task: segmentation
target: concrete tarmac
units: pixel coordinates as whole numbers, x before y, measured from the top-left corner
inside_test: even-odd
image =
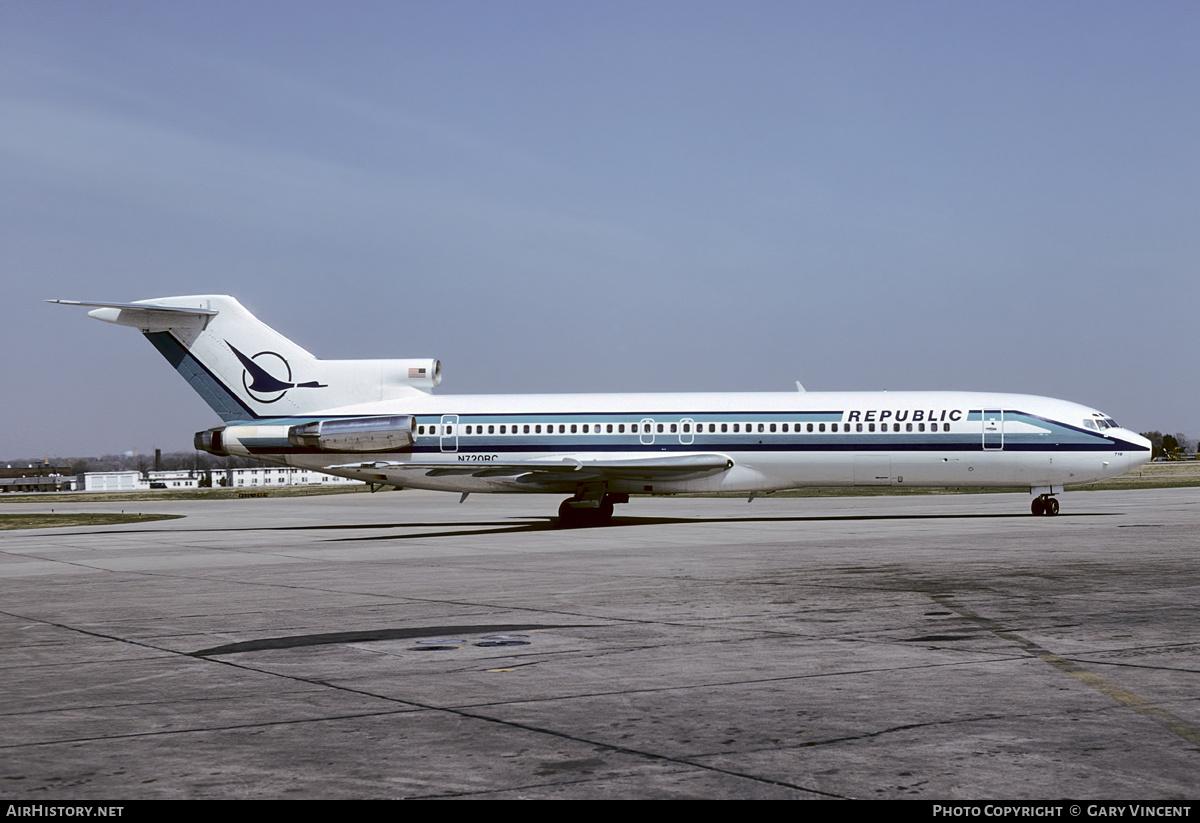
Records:
[[[50,497],[5,506],[3,511],[119,510],[186,514],[184,519],[139,524],[0,533],[0,797],[7,801],[162,798],[630,798],[1194,799],[1200,795],[1200,563],[1197,554],[1200,489],[1066,493],[1060,517],[1032,517],[1023,495],[724,499],[634,499],[607,528],[555,529],[556,496],[458,496],[416,492],[226,501],[55,504]]]

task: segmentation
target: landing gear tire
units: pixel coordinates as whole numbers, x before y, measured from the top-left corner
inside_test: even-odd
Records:
[[[1049,496],[1040,496],[1032,501],[1031,506],[1031,511],[1034,516],[1054,516],[1058,514],[1060,509],[1060,505],[1056,498]]]
[[[567,499],[562,502],[558,509],[558,518],[560,526],[565,527],[571,527],[579,525],[581,510],[575,509],[570,504],[572,499]]]
[[[570,498],[561,502],[558,511],[559,526],[568,528],[608,525],[613,514],[614,502],[606,495],[597,507],[575,507],[571,505],[575,498]]]

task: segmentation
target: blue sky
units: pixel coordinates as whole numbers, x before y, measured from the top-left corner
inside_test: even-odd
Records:
[[[135,331],[101,324],[41,299],[131,300],[179,294],[232,293],[261,318],[321,357],[440,357],[445,371],[442,393],[685,390],[790,390],[797,378],[811,390],[948,389],[1013,391],[1062,397],[1098,407],[1132,428],[1199,433],[1196,383],[1186,370],[1198,336],[1200,237],[1200,7],[1193,3],[413,2],[38,2],[0,1],[0,281],[8,316],[0,328],[0,371],[5,379],[0,458],[182,448],[217,419]]]

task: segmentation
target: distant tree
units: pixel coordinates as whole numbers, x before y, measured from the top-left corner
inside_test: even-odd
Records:
[[[56,457],[52,459],[52,465],[66,467],[74,474],[89,472],[138,470],[144,473],[154,468],[152,456],[127,453],[85,457]],[[218,469],[249,467],[262,467],[270,464],[250,458],[237,456],[224,458],[196,451],[162,453],[162,465],[165,470],[190,470],[195,472]],[[43,462],[43,457],[0,461],[0,465],[9,464],[13,466],[40,466]]]
[[[190,462],[186,453],[173,452],[163,454],[161,458],[161,463],[163,470],[170,471],[178,471],[190,468]]]
[[[1172,460],[1182,459],[1184,453],[1184,449],[1179,439],[1174,435],[1164,433],[1162,441],[1162,449],[1167,459]]]
[[[1158,431],[1141,432],[1142,436],[1150,440],[1152,445],[1152,458],[1156,459],[1165,455],[1163,447],[1163,434]]]

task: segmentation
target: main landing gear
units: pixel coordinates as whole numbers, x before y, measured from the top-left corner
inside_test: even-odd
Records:
[[[1031,510],[1033,515],[1038,516],[1056,516],[1059,512],[1059,503],[1056,498],[1050,495],[1043,494],[1033,500],[1031,504]]]
[[[581,494],[563,501],[558,508],[559,526],[569,528],[608,525],[613,514],[615,503],[628,503],[629,495],[606,493],[601,496]]]

